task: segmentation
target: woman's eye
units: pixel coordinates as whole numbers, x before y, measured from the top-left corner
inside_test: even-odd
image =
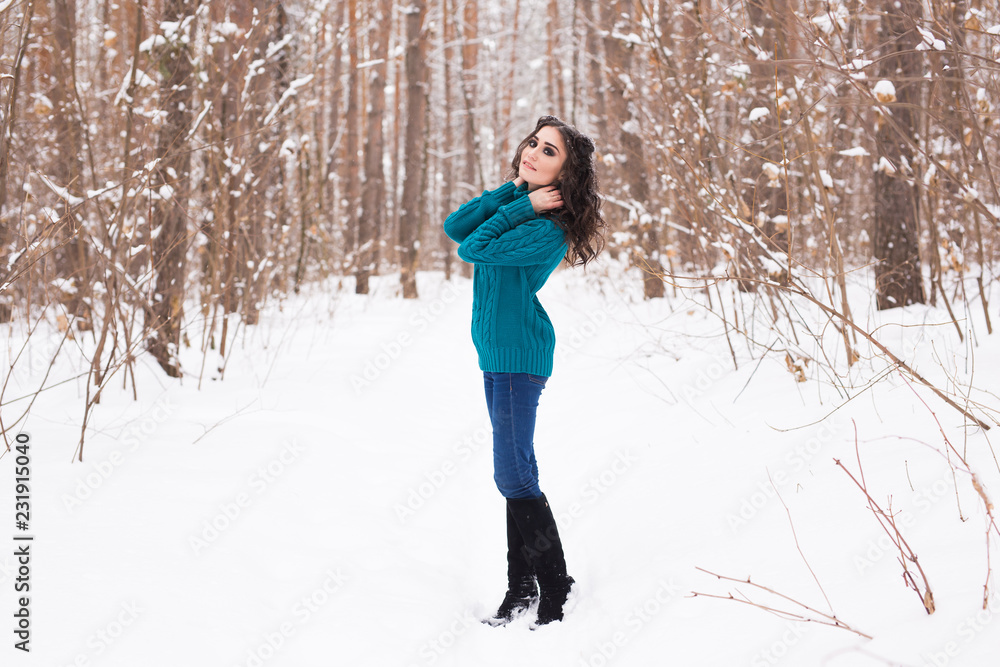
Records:
[[[544,150],[544,154],[548,156],[554,156],[554,153],[551,148],[547,148]]]
[[[537,141],[533,139],[530,139],[528,145],[530,146],[529,147],[533,148],[537,146]]]

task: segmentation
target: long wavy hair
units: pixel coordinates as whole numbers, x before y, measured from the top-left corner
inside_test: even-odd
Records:
[[[594,159],[595,146],[593,141],[574,127],[553,116],[541,116],[533,132],[521,142],[511,163],[512,169],[510,178],[516,178],[519,174],[522,152],[530,140],[545,126],[551,126],[559,131],[567,148],[566,160],[563,166],[561,179],[552,184],[560,188],[563,204],[561,208],[546,212],[542,215],[552,220],[565,232],[569,248],[566,259],[572,266],[584,266],[596,257],[605,245],[604,235],[607,225],[601,213],[602,201],[599,195],[599,188]]]

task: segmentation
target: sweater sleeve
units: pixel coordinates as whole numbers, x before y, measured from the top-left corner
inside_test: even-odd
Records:
[[[499,208],[513,199],[516,188],[512,180],[492,191],[485,191],[478,197],[472,199],[448,216],[444,223],[444,230],[448,237],[459,243],[463,242],[473,231],[487,220],[494,216]]]
[[[528,196],[524,196],[498,209],[496,214],[473,231],[460,245],[458,251],[459,257],[469,263],[515,266],[528,266],[541,263],[551,258],[552,254],[565,245],[563,232],[552,221],[536,216]]]

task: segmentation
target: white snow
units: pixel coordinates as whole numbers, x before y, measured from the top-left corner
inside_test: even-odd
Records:
[[[745,82],[749,77],[751,73],[751,69],[748,64],[741,62],[737,62],[730,65],[726,65],[725,68],[730,74],[734,80],[741,82]]]
[[[58,278],[51,281],[51,285],[58,290],[65,294],[70,295],[76,294],[78,291],[72,280],[64,278]]]
[[[868,151],[862,147],[858,146],[854,147],[840,151],[839,150],[839,154],[851,157],[863,157],[869,155]]]
[[[768,116],[770,112],[768,108],[764,107],[757,107],[752,109],[749,113],[749,121],[752,123],[757,121]]]
[[[385,59],[375,59],[359,63],[356,68],[358,70],[366,69],[375,66],[384,64],[386,62]]]
[[[211,109],[213,105],[213,100],[207,98],[204,102],[204,106],[192,125],[188,133],[186,138],[190,139],[195,133],[208,113]]]
[[[894,164],[884,156],[880,156],[878,163],[875,169],[877,171],[881,171],[889,175],[893,175],[898,171]]]
[[[132,67],[134,67],[134,61],[130,68],[126,73],[118,92],[113,102],[113,106],[118,106],[123,100],[130,104],[134,101],[127,93],[132,77]]]
[[[166,38],[161,34],[154,34],[142,42],[139,47],[139,52],[150,52],[153,48],[165,45],[166,43]]]
[[[74,195],[65,187],[57,185],[48,177],[38,172],[37,176],[56,196],[71,206],[77,206],[83,203],[85,199],[81,197]]]
[[[219,22],[212,23],[212,31],[220,35],[230,37],[235,36],[239,31],[238,25],[229,21],[223,21]]]
[[[312,81],[315,74],[309,74],[293,81],[292,81],[284,92],[279,100],[269,112],[263,122],[264,126],[270,124],[287,100],[296,95],[299,89]]]
[[[641,128],[638,121],[634,118],[630,118],[623,123],[621,128],[623,132],[635,135],[639,135],[641,131]]]
[[[916,50],[927,50],[931,49],[938,50],[946,50],[946,45],[944,41],[936,37],[930,30],[917,26],[917,29],[922,39],[921,43],[916,46]]]
[[[782,170],[780,166],[771,162],[765,162],[762,166],[762,170],[768,178],[769,180],[774,181],[778,180],[782,174]]]
[[[873,89],[873,93],[881,102],[889,102],[896,99],[896,90],[893,83],[888,80],[882,79],[877,82]]]
[[[143,88],[147,88],[154,87],[158,84],[148,75],[140,69],[136,69],[136,84]]]
[[[822,12],[813,16],[810,20],[823,34],[828,35],[832,34],[835,30],[842,31],[846,29],[848,19],[850,18],[850,14],[846,7],[838,1],[830,3],[829,8]]]
[[[201,323],[194,303],[186,309],[189,346],[177,350],[187,375],[182,382],[165,378],[145,356],[137,363],[138,401],[118,376],[108,384],[88,426],[84,463],[69,462],[80,431],[85,379],[70,380],[41,393],[23,430],[31,435],[32,637],[31,656],[3,647],[4,665],[209,665],[258,667],[555,665],[560,667],[905,666],[993,667],[1000,647],[1000,603],[993,581],[987,609],[981,608],[986,573],[985,513],[967,475],[953,474],[944,456],[940,427],[967,457],[993,497],[1000,485],[986,433],[962,426],[961,416],[923,388],[913,388],[859,340],[860,363],[829,377],[795,350],[752,356],[736,333],[732,354],[719,318],[700,307],[701,291],[644,302],[640,278],[597,265],[586,272],[560,269],[539,295],[557,329],[556,369],[541,397],[535,441],[543,488],[559,520],[569,569],[579,585],[565,622],[530,632],[524,619],[498,630],[479,623],[500,603],[505,587],[504,504],[492,482],[491,435],[475,352],[469,339],[472,281],[421,272],[417,301],[398,297],[398,274],[372,279],[372,296],[356,296],[349,278],[267,305],[257,326],[238,326],[233,314],[225,380],[216,380],[222,361],[210,353],[199,390]],[[997,408],[1000,336],[986,336],[981,314],[964,312],[963,328],[977,327],[978,347],[959,343],[943,307],[917,306],[878,313],[871,308],[871,275],[853,270],[847,277],[857,321],[942,387],[975,379],[969,400]],[[856,444],[874,500],[891,509],[932,584],[938,611],[926,614],[863,496],[833,459],[858,474]],[[710,575],[705,570],[759,583],[827,612],[875,639],[691,593],[729,594],[800,612],[792,603]],[[60,334],[43,326],[30,349],[33,373],[15,369],[3,400],[5,424],[20,413],[14,398],[36,389]],[[11,621],[16,560],[10,542],[0,554],[0,606]],[[838,355],[838,335],[808,303],[793,309]],[[0,458],[0,494],[13,514],[13,460]],[[63,352],[49,384],[87,370]],[[1,333],[5,357],[25,340],[16,322]],[[725,283],[717,300],[731,310],[744,295]],[[742,320],[741,324],[770,345],[767,323]],[[765,318],[770,307],[739,312]],[[89,334],[72,343],[92,350]]]
[[[269,44],[265,56],[268,61],[285,48],[291,41],[294,36],[294,33],[290,33],[285,35],[282,39],[277,42]]]

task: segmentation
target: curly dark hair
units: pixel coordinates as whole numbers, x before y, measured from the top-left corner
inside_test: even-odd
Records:
[[[553,184],[559,188],[564,203],[561,208],[545,212],[544,216],[554,221],[566,234],[569,248],[566,259],[572,266],[584,266],[596,257],[605,245],[604,235],[607,225],[601,213],[602,201],[600,197],[594,158],[595,145],[593,141],[574,127],[554,116],[543,116],[538,119],[535,130],[519,144],[511,164],[512,168],[510,178],[517,178],[522,152],[532,138],[545,126],[552,126],[559,131],[567,148],[567,155],[560,180]]]

